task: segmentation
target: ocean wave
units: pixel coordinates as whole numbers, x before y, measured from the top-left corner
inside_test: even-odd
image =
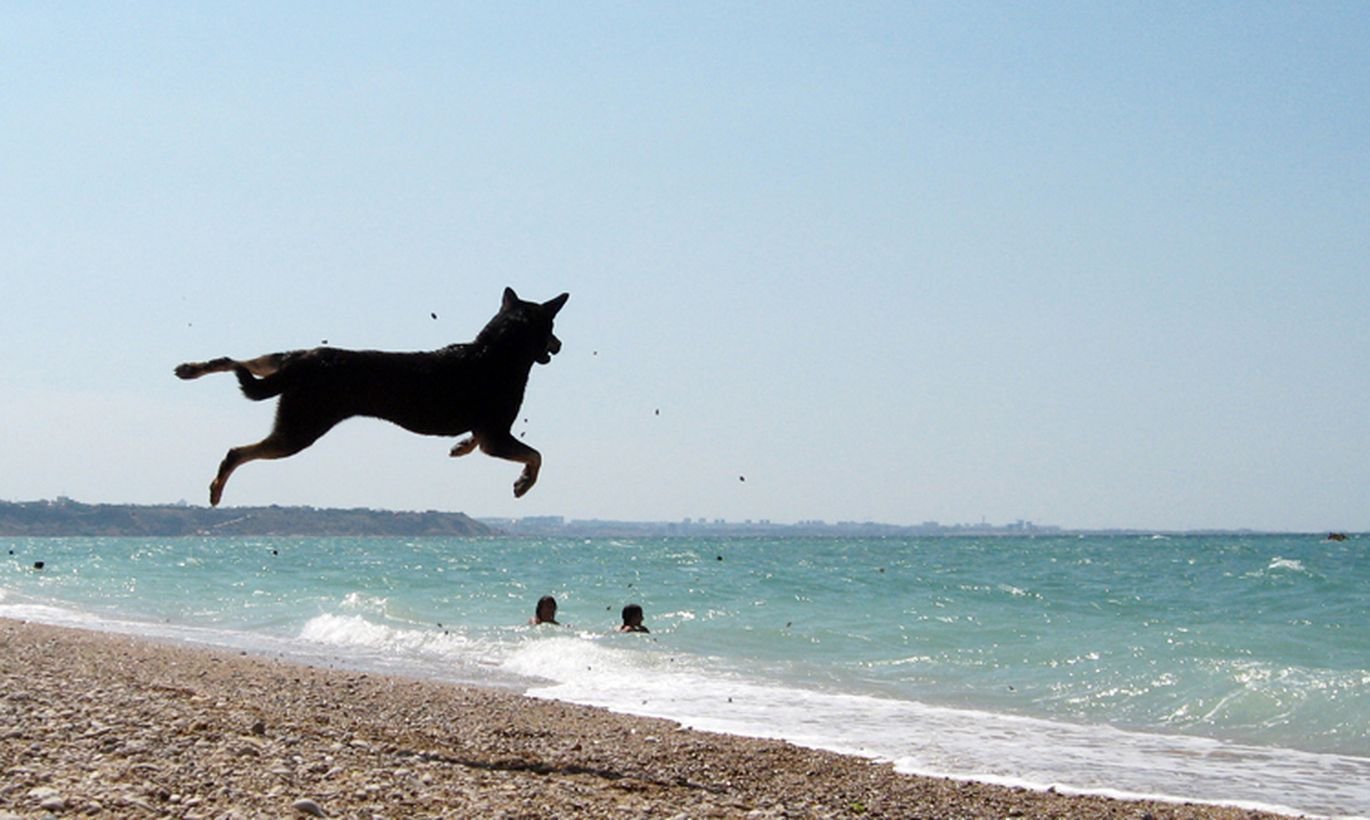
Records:
[[[475,643],[458,631],[398,627],[377,623],[362,615],[321,614],[308,620],[297,635],[300,640],[333,646],[368,649],[381,653],[400,655],[410,654],[441,655],[468,654]]]

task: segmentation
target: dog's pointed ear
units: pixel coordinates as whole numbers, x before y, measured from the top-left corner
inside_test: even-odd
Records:
[[[503,311],[509,310],[519,302],[518,296],[511,287],[506,287],[503,294],[501,309]]]
[[[555,316],[564,305],[569,298],[569,293],[562,293],[562,294],[544,303],[543,307],[549,311],[552,316]]]

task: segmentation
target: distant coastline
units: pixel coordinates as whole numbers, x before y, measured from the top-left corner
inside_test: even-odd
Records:
[[[876,522],[805,520],[793,523],[783,523],[764,520],[685,519],[677,522],[653,522],[592,519],[568,519],[558,515],[516,518],[479,517],[478,521],[503,533],[531,536],[634,537],[699,536],[742,537],[886,537],[927,535],[1058,535],[1067,531],[1060,527],[1038,525],[1025,520],[996,526],[988,523],[945,525],[930,521],[915,525],[901,525]]]
[[[478,521],[502,533],[525,536],[612,537],[811,537],[1043,537],[1085,535],[1153,536],[1276,534],[1250,529],[1210,529],[1179,531],[1145,528],[1082,529],[1040,524],[1023,520],[1003,524],[977,523],[944,524],[933,521],[904,525],[865,521],[838,521],[806,520],[793,523],[781,523],[764,520],[687,519],[677,522],[647,522],[592,519],[565,519],[561,515],[517,518],[479,517]]]
[[[428,512],[398,512],[364,509],[318,509],[310,507],[233,507],[215,508],[186,505],[147,505],[86,504],[66,498],[27,502],[0,502],[0,536],[125,536],[160,537],[224,535],[303,536],[482,536],[495,534],[491,528],[462,513]]]
[[[1045,537],[1082,534],[1097,535],[1252,535],[1266,532],[1242,528],[1177,531],[1139,528],[1077,529],[1020,520],[1004,524],[980,523],[943,524],[931,521],[908,525],[875,522],[807,520],[791,523],[756,520],[734,521],[700,518],[671,522],[565,518],[561,516],[499,517],[473,517],[461,512],[402,512],[362,508],[347,509],[286,506],[212,508],[181,503],[161,505],[89,504],[62,497],[54,500],[11,502],[0,500],[0,537],[31,536],[145,536],[269,535],[274,536],[383,536],[668,537],[912,537],[916,536]],[[1327,532],[1308,534],[1330,537]]]

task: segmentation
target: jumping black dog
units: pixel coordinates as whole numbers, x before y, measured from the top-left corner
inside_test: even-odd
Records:
[[[174,371],[181,379],[194,379],[209,373],[234,371],[245,397],[255,401],[280,396],[272,432],[260,442],[230,449],[210,486],[210,504],[217,507],[230,474],[240,465],[253,460],[286,458],[307,448],[338,423],[355,415],[385,419],[417,434],[443,436],[470,435],[451,448],[450,456],[463,456],[478,447],[488,455],[522,463],[525,467],[514,485],[514,497],[521,497],[537,482],[542,454],[513,437],[511,429],[519,411],[533,362],[547,364],[562,344],[553,333],[553,319],[570,296],[566,292],[545,303],[521,301],[511,288],[505,288],[501,309],[472,342],[425,352],[356,351],[325,347],[265,355],[249,360],[222,359],[178,365]]]

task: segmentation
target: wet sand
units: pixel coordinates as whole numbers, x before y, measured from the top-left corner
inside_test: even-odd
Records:
[[[0,816],[239,817],[752,817],[957,817],[1250,818],[1270,816],[1233,808],[1078,797],[899,774],[888,765],[771,741],[694,731],[669,721],[618,715],[599,709],[527,698],[509,692],[313,667],[225,651],[175,646],[131,637],[0,620]]]

